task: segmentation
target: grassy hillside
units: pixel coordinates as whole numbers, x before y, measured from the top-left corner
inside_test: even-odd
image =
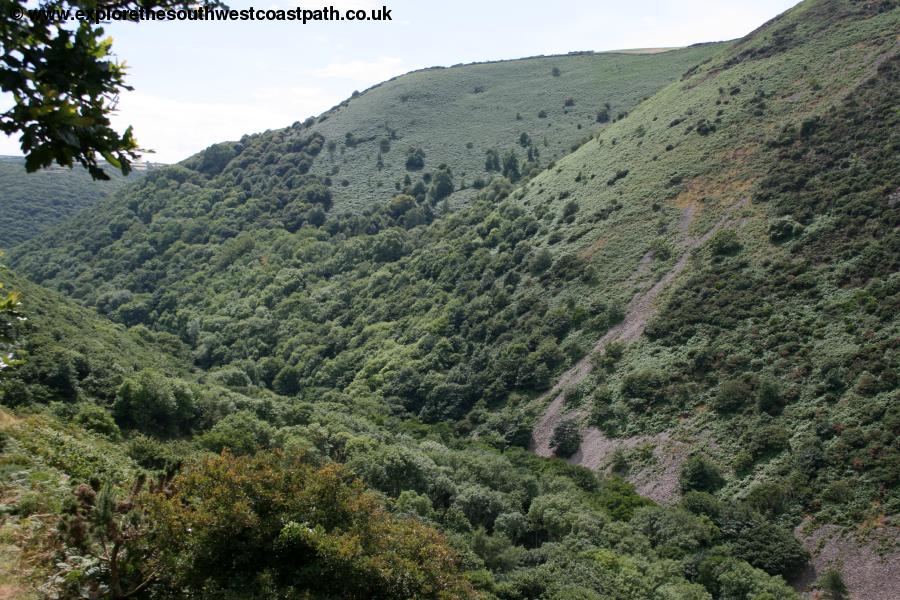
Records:
[[[107,181],[93,181],[84,169],[55,168],[27,174],[24,167],[24,159],[17,157],[0,157],[0,205],[3,209],[0,213],[0,248],[8,248],[27,240],[122,187],[125,183],[141,176],[144,170],[136,170],[127,178],[109,169],[111,179]]]
[[[523,174],[518,182],[497,173],[463,204],[442,207],[447,173],[441,168],[351,215],[337,208],[341,187],[332,180],[326,121],[220,144],[178,166],[161,170],[12,253],[16,268],[142,334],[188,347],[195,374],[129,375],[110,397],[84,398],[109,410],[124,436],[154,449],[128,451],[147,468],[186,463],[180,486],[209,491],[219,504],[196,504],[171,522],[208,527],[190,552],[239,562],[232,540],[249,536],[258,580],[178,567],[159,589],[217,589],[243,598],[294,589],[285,565],[313,547],[328,556],[346,556],[337,518],[314,528],[273,529],[275,523],[306,522],[308,507],[280,505],[275,518],[257,511],[272,501],[268,487],[287,497],[306,485],[276,474],[286,466],[266,454],[275,448],[315,469],[336,461],[378,493],[385,509],[442,531],[452,564],[421,560],[466,580],[446,582],[455,593],[511,598],[791,598],[782,580],[802,577],[808,555],[791,531],[812,551],[815,584],[837,595],[841,578],[860,598],[892,598],[896,589],[897,440],[898,127],[896,108],[900,13],[893,3],[810,0],[695,66],[548,169]],[[69,399],[71,392],[27,366],[4,386],[4,401],[69,424],[72,415],[44,407],[52,394]],[[261,480],[237,477],[248,463],[196,458],[226,448],[239,455],[259,453]],[[207,488],[209,473],[220,473],[251,509]],[[841,526],[862,536],[832,544],[821,533]],[[355,558],[336,572],[369,573]],[[148,542],[148,561],[172,557]],[[378,556],[378,546],[361,546],[359,556]],[[429,570],[408,577],[432,586]],[[36,385],[48,388],[47,397],[27,397]],[[260,558],[283,551],[287,563]],[[640,498],[622,476],[657,503]]]
[[[322,134],[328,143],[325,157],[314,165],[312,172],[332,178],[335,209],[359,211],[393,197],[407,175],[414,179],[446,163],[452,170],[457,192],[452,202],[461,202],[474,197],[479,180],[489,180],[491,173],[485,170],[486,154],[491,149],[503,155],[512,150],[524,167],[530,153],[539,155],[534,162],[544,165],[566,154],[604,123],[614,120],[676,78],[687,69],[712,55],[719,46],[711,44],[647,55],[603,54],[574,54],[430,69],[409,73],[367,90],[320,116],[310,130]],[[410,147],[424,151],[424,167],[408,169],[406,165]],[[520,142],[524,133],[533,141],[531,149]]]

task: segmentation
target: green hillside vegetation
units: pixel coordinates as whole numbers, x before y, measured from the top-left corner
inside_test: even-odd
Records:
[[[10,248],[33,237],[40,232],[55,224],[60,222],[100,199],[119,190],[124,184],[140,177],[144,171],[135,169],[127,178],[114,171],[108,181],[94,181],[85,170],[60,168],[47,169],[31,174],[25,172],[24,159],[17,157],[0,157],[0,203],[0,248]]]
[[[447,164],[453,176],[454,194],[450,200],[454,205],[471,199],[494,172],[506,170],[501,163],[488,168],[488,153],[494,153],[502,161],[512,152],[522,175],[546,165],[577,148],[595,129],[620,117],[695,64],[713,55],[722,44],[709,44],[648,55],[583,53],[427,69],[407,74],[364,91],[306,124],[326,139],[326,154],[312,166],[311,172],[331,179],[335,210],[358,213],[395,195],[408,176],[414,182]],[[408,161],[412,151],[421,151],[421,160]]]
[[[790,598],[791,592],[778,580],[729,555],[728,536],[710,521],[679,508],[656,507],[619,479],[599,479],[588,470],[538,458],[520,448],[499,449],[455,434],[446,425],[430,427],[401,416],[385,416],[383,404],[333,391],[311,400],[278,396],[240,380],[239,372],[189,373],[178,370],[179,343],[138,326],[127,331],[53,294],[4,272],[3,277],[30,299],[28,322],[15,328],[23,364],[2,385],[5,410],[0,411],[4,508],[3,535],[21,551],[1,557],[17,585],[30,581],[61,597],[125,597],[135,590],[158,597],[183,597],[184,592],[261,598],[275,590],[281,595],[407,598],[533,597],[599,590],[614,597],[710,598],[703,585],[733,589],[739,598],[754,590]],[[695,562],[704,569],[705,583],[690,583],[679,564]],[[753,516],[736,511],[721,522],[739,524]],[[49,551],[55,558],[52,573],[40,563]]]
[[[456,204],[443,203],[448,180],[473,167],[430,167],[434,150],[423,141],[391,168],[418,175],[375,198],[368,183],[335,184],[335,176],[372,170],[352,152],[379,139],[345,150],[340,174],[332,174],[346,131],[324,129],[404,82],[404,77],[353,99],[326,120],[219,144],[177,166],[160,169],[11,253],[17,271],[87,307],[3,273],[23,295],[27,321],[14,327],[25,360],[1,381],[5,533],[28,558],[49,551],[63,567],[49,585],[68,598],[76,587],[122,596],[135,589],[152,596],[271,597],[417,597],[733,599],[796,598],[784,582],[800,573],[810,556],[790,532],[806,517],[868,531],[897,513],[897,414],[898,132],[896,105],[900,11],[893,3],[808,0],[747,37],[667,74],[671,83],[621,118],[583,128],[593,138],[543,171],[515,171],[494,134],[472,140],[479,166],[500,167]],[[641,497],[627,480],[653,461],[657,433],[688,441],[663,505]],[[528,452],[536,424],[551,418],[554,452],[598,471]],[[456,89],[472,67],[413,73],[436,81],[414,86],[424,95],[447,73]],[[571,365],[559,415],[546,414],[549,389]],[[102,549],[117,532],[127,547],[116,570]],[[640,439],[651,443],[607,456],[599,445]],[[593,353],[605,333],[633,332]],[[656,301],[634,302],[650,288]],[[484,139],[499,146],[488,158]]]
[[[846,3],[804,3],[663,91],[580,150],[530,182],[521,203],[555,214],[574,200],[584,216],[546,236],[558,254],[591,251],[595,275],[590,287],[620,290],[626,299],[633,291],[624,285],[649,251],[654,259],[642,277],[648,286],[677,261],[686,235],[707,231],[725,215],[729,224],[692,254],[685,276],[665,294],[658,316],[650,313],[646,338],[604,364],[577,388],[584,403],[577,413],[611,437],[651,434],[674,427],[693,440],[711,434],[729,482],[723,495],[743,497],[783,523],[797,524],[809,512],[830,523],[857,524],[897,513],[897,401],[900,361],[893,343],[897,335],[898,214],[895,200],[898,182],[896,97],[898,69],[895,36],[900,18],[898,11]],[[627,172],[627,176],[577,186],[575,179],[591,171],[604,176]],[[589,222],[593,210],[622,205],[600,227]],[[695,216],[689,228],[682,219],[686,214]]]

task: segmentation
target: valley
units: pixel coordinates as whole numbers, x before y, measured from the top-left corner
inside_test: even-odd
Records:
[[[739,40],[671,49],[545,56],[414,71],[362,91],[327,112],[286,127],[215,144],[184,161],[104,183],[95,194],[69,183],[71,201],[60,201],[47,173],[2,175],[30,185],[3,187],[5,254],[0,272],[0,347],[10,364],[0,372],[0,566],[0,598],[401,598],[739,600],[810,598],[889,600],[898,596],[900,421],[900,205],[900,40],[900,10],[894,1],[806,0]]]

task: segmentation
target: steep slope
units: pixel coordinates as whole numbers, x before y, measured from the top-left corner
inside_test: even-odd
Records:
[[[463,207],[437,217],[434,182],[354,215],[327,213],[334,194],[314,171],[327,156],[327,138],[302,126],[217,146],[181,165],[160,172],[14,254],[18,267],[122,322],[174,334],[192,348],[194,363],[241,392],[272,401],[255,403],[252,415],[197,425],[201,448],[299,447],[347,464],[370,485],[453,534],[492,573],[483,587],[500,597],[627,595],[611,571],[648,585],[629,597],[791,597],[749,565],[779,576],[796,577],[806,557],[789,532],[810,517],[798,535],[825,524],[873,530],[894,545],[897,504],[897,292],[897,10],[891,2],[807,1],[694,69],[519,188],[498,175]],[[644,507],[613,478],[597,486],[584,470],[524,456],[522,449],[534,435],[535,447],[596,469],[624,474],[643,492],[673,508]],[[862,597],[887,598],[898,588],[886,563],[868,563],[882,589],[867,588],[859,572],[845,572],[845,579]],[[659,581],[648,575],[662,557],[691,581]],[[567,469],[563,482],[543,480],[542,468]],[[816,568],[834,567],[818,555]]]
[[[478,180],[490,180],[491,172],[486,170],[486,152],[493,150],[502,156],[512,150],[524,168],[529,157],[536,154],[543,165],[568,153],[600,125],[617,118],[676,78],[687,69],[712,55],[720,45],[707,44],[653,54],[581,53],[429,69],[413,72],[373,87],[320,116],[310,129],[325,136],[328,154],[314,165],[312,172],[333,178],[335,209],[359,211],[392,197],[408,174],[415,180],[418,170],[433,171],[441,164],[450,165],[459,191],[451,201],[457,204],[475,196]],[[406,168],[410,147],[424,151],[423,167]],[[524,133],[534,142],[529,146],[521,142]]]
[[[592,257],[597,283],[620,291],[628,305],[623,324],[607,332],[595,345],[595,354],[576,365],[536,402],[543,407],[531,444],[541,454],[550,455],[554,434],[578,429],[570,462],[625,473],[642,492],[661,501],[674,502],[686,483],[677,476],[691,452],[714,457],[727,476],[722,496],[743,498],[779,521],[796,524],[811,512],[821,521],[860,526],[881,542],[845,541],[815,561],[820,573],[846,559],[845,581],[859,598],[891,598],[900,588],[892,563],[897,560],[897,423],[897,324],[898,216],[896,199],[900,177],[896,109],[900,15],[892,3],[811,2],[800,5],[663,91],[530,184],[522,202],[553,214],[574,200],[582,217],[553,235],[560,250]],[[600,226],[590,221],[593,210],[622,206]],[[711,238],[699,251],[691,251],[694,239]]]
[[[138,179],[146,169],[137,169],[126,178],[111,169],[107,169],[111,177],[110,181],[93,181],[86,171],[58,168],[45,170],[32,174],[25,173],[24,159],[17,157],[0,157],[0,248],[9,248],[29,239],[109,194],[114,193],[126,183]]]

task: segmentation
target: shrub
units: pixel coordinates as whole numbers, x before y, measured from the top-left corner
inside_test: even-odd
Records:
[[[623,378],[621,385],[621,393],[626,398],[635,398],[644,400],[648,402],[653,402],[664,397],[664,388],[666,384],[666,377],[662,372],[650,369],[645,369],[640,371],[630,373]]]
[[[169,436],[190,430],[196,411],[192,390],[180,381],[168,379],[160,373],[146,368],[132,378],[126,379],[119,388],[114,406],[114,413],[117,421],[124,427],[138,430],[144,433],[160,436]]]
[[[121,433],[114,419],[107,410],[95,404],[85,403],[79,409],[74,419],[76,423],[88,430],[93,431],[113,440],[117,440],[121,437]]]
[[[728,255],[736,253],[741,247],[736,231],[729,229],[725,229],[717,232],[710,241],[710,249],[714,255]]]
[[[724,485],[725,481],[716,465],[701,455],[696,454],[689,457],[682,466],[679,481],[682,492],[697,491],[714,492],[719,489]]]
[[[552,264],[552,255],[547,249],[541,249],[533,255],[529,265],[529,269],[532,274],[536,276],[541,274],[547,270]]]
[[[752,401],[753,397],[753,388],[751,384],[747,379],[737,379],[727,380],[720,385],[717,393],[712,403],[712,407],[719,413],[728,413],[738,411]]]
[[[624,169],[622,170],[617,170],[615,174],[607,181],[607,185],[610,186],[614,185],[616,182],[626,177],[629,173],[629,169]]]
[[[760,384],[757,393],[757,406],[760,411],[773,415],[780,414],[784,406],[784,401],[782,391],[777,382],[765,378]]]
[[[848,594],[848,590],[844,582],[841,574],[839,570],[835,568],[831,568],[824,571],[817,581],[816,586],[826,592],[829,596],[831,600],[844,600]]]
[[[272,383],[273,389],[281,395],[290,396],[296,395],[300,391],[302,374],[301,370],[295,366],[284,366],[276,375]]]
[[[564,220],[575,215],[578,211],[579,207],[578,203],[573,200],[569,200],[564,206],[562,210],[561,218]]]
[[[746,561],[753,566],[763,570],[772,575],[780,575],[788,579],[799,573],[809,560],[809,554],[790,531],[772,522],[766,520],[746,508],[738,507],[726,513],[722,520],[722,532],[728,537],[735,557]]]
[[[618,477],[612,477],[603,481],[596,498],[614,520],[627,521],[631,519],[636,509],[654,505],[652,501],[636,493],[633,485]]]
[[[149,521],[157,523],[158,533],[154,538],[159,591],[163,597],[208,597],[212,589],[221,598],[304,597],[317,598],[473,598],[474,591],[461,575],[457,556],[439,532],[415,519],[393,517],[374,494],[367,492],[336,464],[317,469],[266,453],[252,458],[210,457],[175,480],[173,498],[154,497]]]
[[[804,226],[789,217],[783,217],[776,220],[769,225],[768,230],[770,240],[776,243],[781,243],[799,235],[804,231]]]
[[[425,153],[421,148],[415,147],[409,147],[405,165],[407,170],[412,171],[422,170],[425,164]]]
[[[178,461],[176,456],[168,446],[160,441],[144,435],[139,434],[130,439],[127,444],[127,453],[137,464],[146,469],[154,471],[167,471],[176,465]]]
[[[696,515],[705,515],[715,520],[721,514],[722,506],[717,498],[708,492],[707,491],[689,491],[684,493],[681,500],[681,506],[686,510]]]
[[[749,433],[746,443],[747,449],[756,459],[777,454],[789,447],[789,435],[787,431],[783,426],[776,424],[771,424],[753,428]]]
[[[568,458],[577,452],[581,446],[582,438],[578,422],[573,419],[562,421],[554,430],[550,444],[556,455],[563,458]]]
[[[650,245],[650,251],[655,259],[666,261],[671,257],[672,251],[671,247],[664,238],[655,238]]]
[[[211,430],[199,436],[199,442],[202,447],[217,453],[227,449],[234,455],[251,455],[261,448],[265,448],[269,446],[271,438],[274,432],[272,426],[261,420],[249,411],[240,411],[227,416],[216,424]]]

